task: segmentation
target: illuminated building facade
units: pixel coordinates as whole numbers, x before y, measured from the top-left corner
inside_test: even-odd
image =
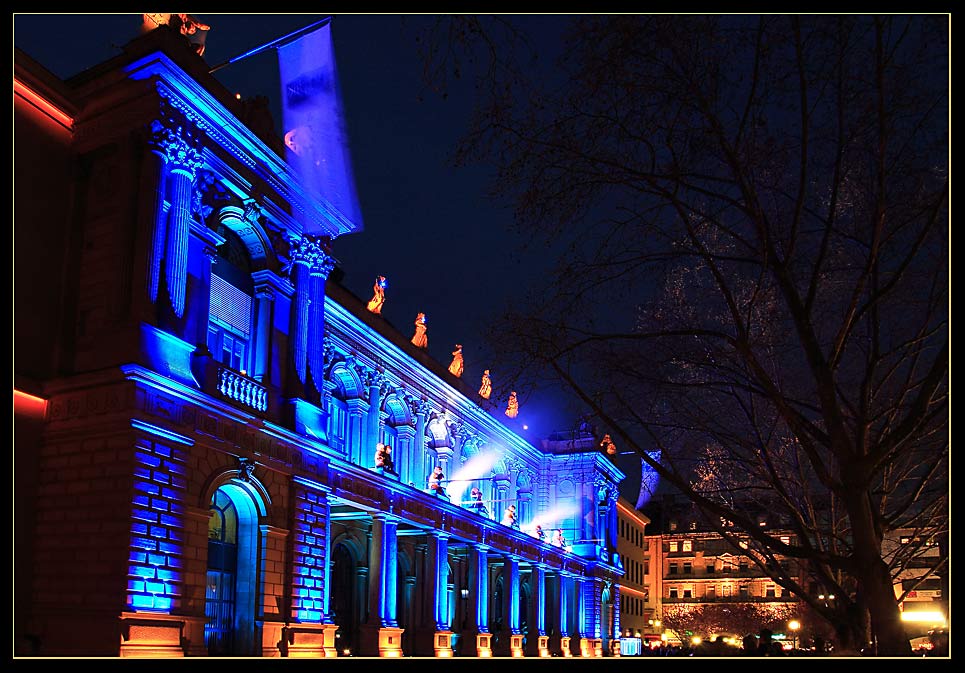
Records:
[[[15,263],[15,631],[18,653],[45,656],[172,657],[222,655],[270,657],[399,656],[603,656],[619,622],[617,584],[623,571],[617,552],[617,485],[624,476],[595,446],[532,445],[507,427],[476,392],[396,332],[339,284],[329,243],[356,226],[325,201],[311,200],[271,140],[243,123],[245,108],[211,76],[202,58],[164,26],[126,45],[121,55],[62,83],[20,51],[15,57]],[[563,550],[532,536],[534,524],[566,530],[570,546]],[[428,493],[426,479],[437,464],[447,476],[447,499]],[[396,473],[374,467],[376,444],[391,444]],[[482,489],[492,520],[465,507],[471,487]],[[520,530],[497,523],[506,503],[516,504]]]

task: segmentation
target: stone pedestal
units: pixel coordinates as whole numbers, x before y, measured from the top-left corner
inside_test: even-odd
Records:
[[[581,636],[579,643],[580,645],[580,656],[586,658],[593,657],[592,640]]]
[[[492,657],[493,655],[491,647],[491,640],[492,634],[486,633],[476,633],[476,655],[479,657]]]
[[[595,638],[593,639],[589,639],[589,647],[591,654],[590,656],[602,658],[603,656],[603,640],[600,638]]]
[[[621,656],[621,641],[617,638],[612,640],[612,656],[617,657]]]
[[[435,657],[450,658],[454,656],[452,648],[452,637],[453,633],[450,631],[436,631],[434,634],[434,643],[433,648]]]
[[[402,635],[404,629],[396,627],[383,627],[378,630],[378,656],[388,658],[400,658],[403,656],[402,645]]]
[[[523,642],[524,638],[522,634],[510,634],[510,656],[517,658],[524,657],[523,646]]]
[[[256,622],[257,628],[256,635],[256,639],[260,640],[261,656],[269,658],[280,658],[283,654],[283,643],[287,648],[285,626],[283,622]]]
[[[572,637],[567,636],[561,637],[560,646],[561,652],[561,656],[566,657],[573,657],[570,644]]]
[[[169,615],[140,613],[122,613],[120,618],[121,636],[119,656],[123,658],[180,658],[185,656],[181,639],[187,618]]]
[[[321,658],[337,656],[334,641],[334,636],[337,626],[333,624],[300,624],[285,627],[284,631],[287,642],[287,652],[289,658]]]
[[[549,637],[544,635],[545,636],[537,636],[538,644],[537,648],[539,657],[551,657],[551,654],[549,650]]]

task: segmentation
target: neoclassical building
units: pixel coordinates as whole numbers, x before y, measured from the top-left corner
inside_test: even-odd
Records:
[[[358,227],[328,202],[310,198],[273,138],[252,122],[251,107],[225,90],[182,37],[163,27],[129,42],[118,57],[62,82],[19,50],[15,56],[14,517],[14,616],[18,655],[165,657],[224,655],[265,657],[406,656],[595,656],[619,652],[619,582],[624,570],[617,551],[617,485],[624,476],[592,443],[531,444],[505,425],[484,399],[393,329],[338,283],[330,243]],[[534,524],[565,531],[570,544],[563,549],[533,535]],[[436,465],[446,474],[447,497],[429,492],[426,479]],[[393,446],[395,472],[374,466],[378,443]],[[468,509],[470,488],[480,489],[491,516]],[[515,504],[520,527],[500,524],[503,507]]]

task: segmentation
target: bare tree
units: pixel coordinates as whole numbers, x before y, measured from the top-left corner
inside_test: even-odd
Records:
[[[457,159],[496,163],[494,193],[512,201],[518,225],[549,245],[560,260],[551,283],[535,290],[493,332],[499,350],[517,370],[516,390],[548,370],[593,413],[623,450],[630,450],[696,504],[708,524],[733,543],[750,540],[744,554],[831,623],[846,623],[881,655],[911,654],[893,587],[903,559],[883,553],[882,542],[891,531],[915,528],[923,539],[945,539],[948,520],[948,239],[948,19],[944,16],[605,16],[574,17],[557,64],[531,80],[500,42],[519,44],[517,30],[476,17],[449,17],[429,29],[424,45],[449,45],[429,54],[427,73],[451,72],[459,54],[475,55],[482,74],[479,109]],[[794,536],[789,544],[760,527],[747,505],[769,511]],[[775,555],[799,559],[808,570],[800,580],[783,576]],[[946,552],[933,569],[945,573]]]

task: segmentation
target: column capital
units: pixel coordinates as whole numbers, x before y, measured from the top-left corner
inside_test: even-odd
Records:
[[[203,133],[198,128],[184,120],[179,120],[170,115],[163,119],[155,119],[150,126],[149,144],[164,157],[165,161],[173,168],[178,169],[186,174],[193,180],[203,163],[201,148]]]

